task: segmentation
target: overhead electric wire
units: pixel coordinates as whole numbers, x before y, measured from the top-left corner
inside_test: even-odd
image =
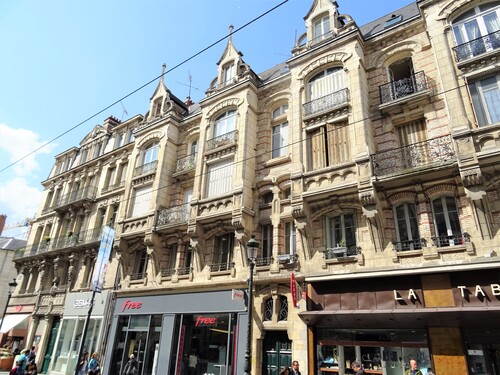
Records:
[[[282,2],[273,7],[239,27],[231,31],[231,32],[177,64],[151,80],[135,89],[129,93],[100,110],[57,136],[38,147],[34,150],[12,162],[5,167],[0,169],[0,173],[10,168],[30,156],[34,154],[55,141],[99,115],[137,92],[148,86],[152,83],[198,56],[238,32],[280,7],[290,0],[283,0]]]

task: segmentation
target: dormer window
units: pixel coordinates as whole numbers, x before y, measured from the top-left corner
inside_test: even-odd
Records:
[[[161,98],[155,100],[153,108],[153,113],[154,117],[159,117],[161,114]]]
[[[330,20],[329,15],[325,15],[315,21],[314,20],[313,39],[316,42],[326,39],[329,35],[330,30],[331,32],[330,24]]]
[[[235,67],[233,62],[226,64],[222,69],[222,82],[223,84],[228,83],[234,78],[235,74]]]
[[[388,28],[393,26],[401,22],[402,20],[402,15],[397,15],[393,14],[390,19],[385,22],[384,28]]]

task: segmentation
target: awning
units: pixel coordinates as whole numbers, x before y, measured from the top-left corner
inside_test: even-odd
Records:
[[[309,326],[320,326],[336,328],[409,328],[445,327],[484,328],[490,328],[497,325],[500,320],[500,306],[476,306],[478,307],[456,308],[458,307],[450,308],[443,307],[437,308],[410,308],[387,310],[335,310],[307,311],[298,313],[302,320]]]
[[[4,317],[1,327],[0,331],[1,333],[5,333],[11,330],[30,316],[30,314],[9,314]]]

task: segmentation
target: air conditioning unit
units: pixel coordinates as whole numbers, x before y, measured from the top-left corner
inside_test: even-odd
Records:
[[[283,264],[292,263],[292,255],[288,254],[284,254],[286,255],[278,255],[278,262],[279,264]]]

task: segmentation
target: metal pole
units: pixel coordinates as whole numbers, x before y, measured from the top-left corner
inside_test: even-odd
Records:
[[[78,353],[77,360],[75,368],[75,375],[78,375],[78,366],[83,353],[84,344],[86,339],[88,327],[91,315],[93,308],[96,291],[94,290],[93,290],[90,302],[90,306],[88,312],[83,329],[82,334],[81,340]],[[90,357],[91,353],[89,353]]]
[[[2,317],[2,322],[0,326],[0,332],[2,328],[4,323],[7,309],[11,298],[12,292],[13,291],[9,290],[8,295],[8,296],[4,310]]]
[[[254,263],[252,259],[249,259],[250,265],[249,263],[250,269],[250,274],[248,286],[248,317],[247,338],[245,360],[245,364],[244,368],[245,374],[251,375],[251,352],[252,330],[252,320],[253,298],[253,277]]]

